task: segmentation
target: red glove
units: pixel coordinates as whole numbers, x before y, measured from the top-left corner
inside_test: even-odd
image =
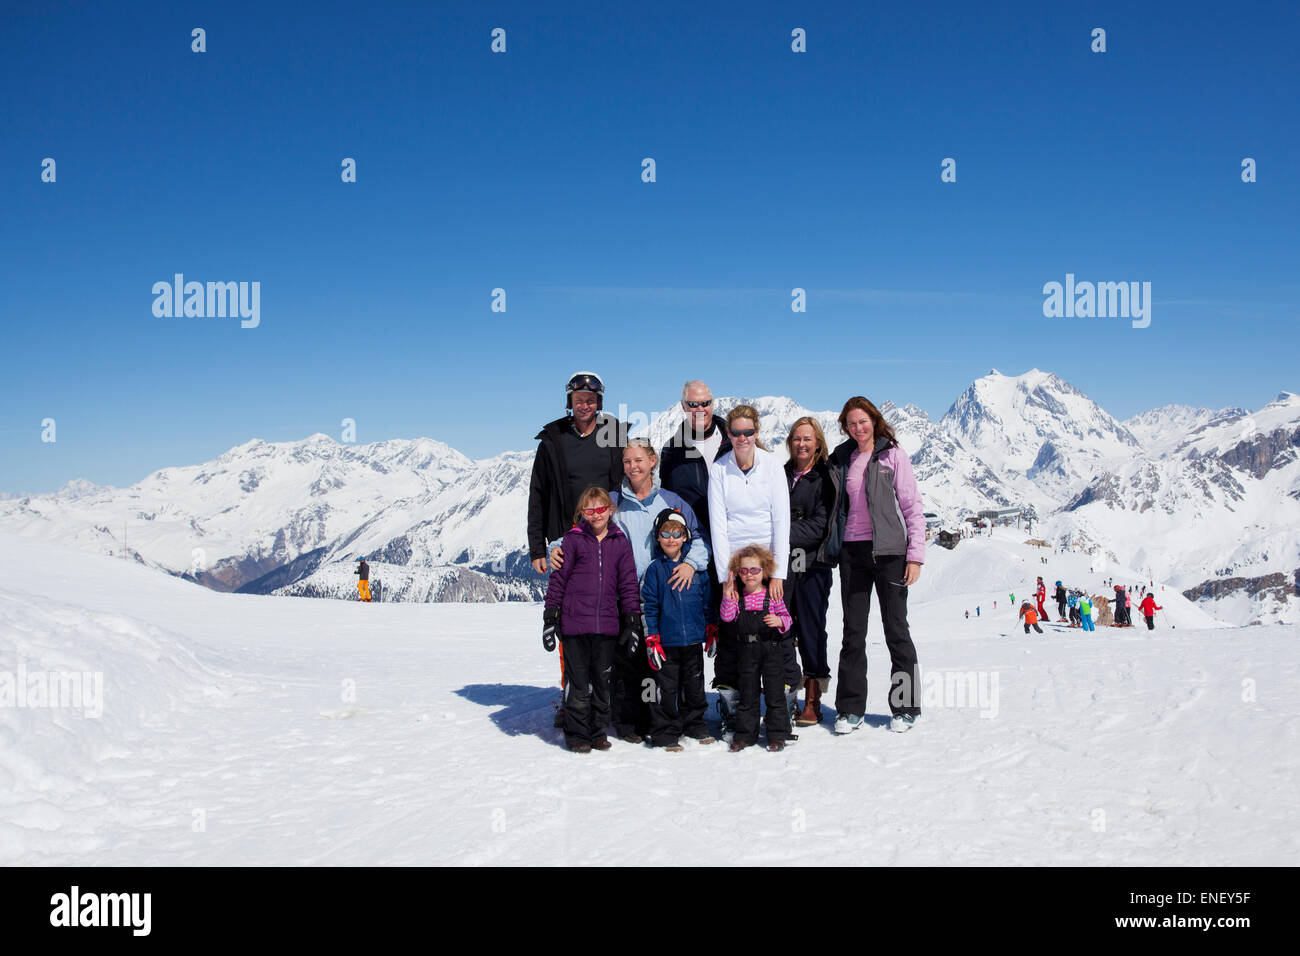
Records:
[[[665,655],[660,640],[660,635],[654,634],[646,637],[645,642],[646,651],[649,665],[651,669],[656,671],[660,670],[665,659]]]
[[[718,625],[714,624],[706,625],[705,638],[705,649],[707,656],[711,659],[715,657],[717,648],[716,647],[718,636]]]

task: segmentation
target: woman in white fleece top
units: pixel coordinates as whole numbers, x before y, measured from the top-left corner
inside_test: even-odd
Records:
[[[726,584],[727,569],[733,553],[748,544],[758,544],[772,551],[778,565],[768,587],[771,600],[782,598],[789,556],[790,512],[789,491],[782,463],[758,441],[759,413],[751,406],[739,405],[727,414],[727,426],[733,449],[709,465],[708,496],[712,546],[720,584]],[[712,686],[718,690],[724,735],[732,731],[732,720],[738,700],[738,657],[735,637],[726,626],[720,629]],[[789,667],[787,701],[793,707],[800,670],[792,652]]]

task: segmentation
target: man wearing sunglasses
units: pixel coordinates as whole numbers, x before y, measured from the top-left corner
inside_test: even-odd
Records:
[[[692,380],[683,387],[681,403],[686,418],[678,430],[666,443],[660,453],[660,481],[663,488],[678,495],[691,507],[706,543],[710,542],[710,527],[708,505],[708,466],[731,450],[732,446],[725,420],[717,413],[710,387],[704,381]]]

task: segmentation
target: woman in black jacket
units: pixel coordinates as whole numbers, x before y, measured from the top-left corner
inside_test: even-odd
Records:
[[[835,483],[839,474],[826,466],[828,450],[823,432],[814,417],[802,417],[794,424],[786,440],[789,457],[784,467],[791,497],[790,560],[785,596],[788,608],[794,619],[794,630],[802,664],[802,679],[805,695],[802,711],[795,716],[795,723],[801,727],[818,724],[822,717],[820,698],[829,688],[830,674],[827,658],[826,619],[833,573],[824,551],[836,499]]]

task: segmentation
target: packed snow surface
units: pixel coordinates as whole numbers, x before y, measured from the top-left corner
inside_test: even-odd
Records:
[[[1296,865],[1299,854],[1300,683],[1293,626],[1224,627],[1157,580],[1158,628],[1071,630],[1048,624],[1045,636],[1023,634],[1008,599],[1030,594],[1036,574],[1104,595],[1103,577],[1138,582],[1130,568],[1088,574],[1088,555],[1057,555],[1023,544],[1023,534],[999,530],[996,537],[962,541],[952,553],[933,547],[910,602],[912,627],[923,669],[924,714],[912,732],[894,735],[886,729],[886,654],[876,616],[871,623],[868,726],[847,738],[831,735],[834,686],[824,721],[781,754],[693,744],[677,755],[616,741],[609,753],[570,754],[551,725],[559,658],[542,651],[536,604],[374,604],[214,592],[137,564],[31,538],[0,534],[0,865],[265,864],[1165,864]],[[54,706],[40,690],[71,674],[87,678]],[[833,671],[841,619],[833,592],[830,626]]]

